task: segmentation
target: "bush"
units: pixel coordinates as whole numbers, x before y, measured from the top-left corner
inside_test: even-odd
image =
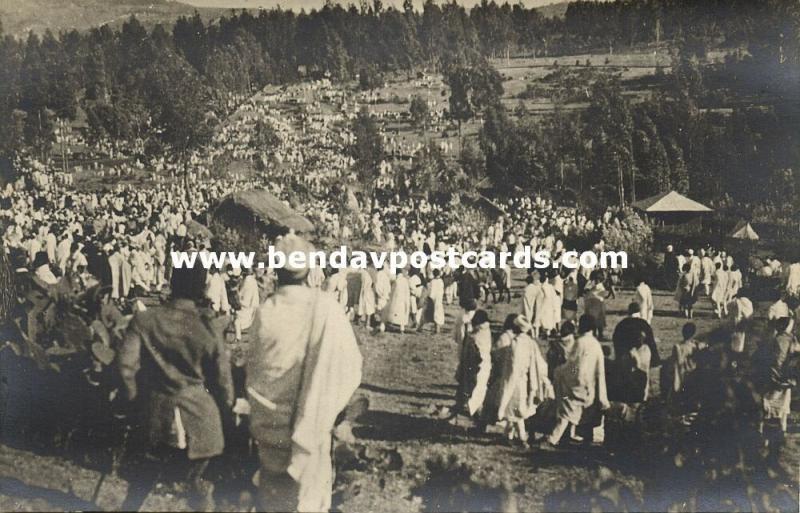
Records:
[[[652,264],[653,246],[653,228],[650,222],[629,209],[624,212],[624,220],[618,223],[614,222],[604,227],[602,231],[602,237],[607,250],[618,251],[625,251],[628,256],[628,268],[640,271],[646,269]]]
[[[1,242],[0,245],[0,286],[3,290],[0,290],[0,319],[6,320],[10,319],[12,310],[16,302],[16,290],[14,282],[14,272],[12,268],[8,256]]]

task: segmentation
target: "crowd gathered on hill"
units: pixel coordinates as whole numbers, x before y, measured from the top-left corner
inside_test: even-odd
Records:
[[[347,106],[327,110],[313,104],[289,117],[284,107],[301,97],[336,97],[328,83],[314,89],[258,95],[240,105],[207,148],[192,155],[187,164],[159,158],[150,184],[121,183],[103,191],[82,191],[57,171],[30,156],[18,159],[20,178],[0,191],[3,246],[22,286],[15,321],[32,357],[55,348],[85,350],[91,360],[84,376],[94,386],[116,382],[120,397],[147,404],[139,414],[144,448],[164,459],[180,454],[191,463],[189,482],[202,500],[210,498],[209,485],[202,476],[209,459],[225,451],[221,418],[230,413],[247,418],[261,463],[258,482],[262,506],[280,510],[322,511],[330,508],[332,479],[331,438],[360,383],[363,348],[355,342],[359,324],[374,332],[451,332],[457,388],[453,403],[438,414],[455,422],[467,416],[478,434],[499,423],[510,443],[552,451],[565,444],[602,444],[611,426],[635,423],[639,411],[657,395],[673,416],[688,424],[725,407],[708,383],[730,383],[753,390],[760,399],[753,414],[766,438],[787,432],[792,389],[796,387],[797,318],[800,313],[800,263],[773,258],[741,262],[721,248],[665,248],[660,268],[636,270],[623,278],[634,290],[626,318],[608,327],[606,305],[623,285],[622,271],[587,268],[469,270],[459,267],[389,270],[388,266],[330,273],[317,268],[173,270],[169,252],[219,249],[208,226],[213,208],[229,193],[264,188],[306,215],[317,228],[314,234],[287,233],[265,242],[293,251],[342,243],[430,253],[435,250],[548,251],[555,262],[579,238],[585,247],[603,250],[602,228],[626,225],[624,213],[610,209],[598,216],[531,194],[496,201],[484,212],[455,201],[444,203],[411,194],[392,171],[396,158],[380,163],[376,194],[360,196],[340,184],[356,180],[345,148],[352,135],[340,122],[355,114]],[[674,311],[685,318],[679,342],[669,349],[659,345],[653,319],[674,314],[656,308],[655,288],[674,290]],[[160,474],[143,465],[122,509],[138,509]],[[249,175],[217,176],[214,163],[227,157],[263,162],[263,169]],[[698,302],[708,302],[720,328],[719,340],[699,333],[694,319]],[[769,278],[775,295],[764,316],[750,297],[751,277]],[[89,326],[84,348],[67,336],[64,319],[79,317]],[[270,125],[277,139],[265,153],[254,138],[258,123]],[[387,147],[404,148],[399,159],[415,158],[415,151],[384,131]],[[506,319],[492,319],[488,305],[503,302],[514,305]],[[755,318],[767,318],[754,345]],[[658,394],[650,387],[658,368]]]

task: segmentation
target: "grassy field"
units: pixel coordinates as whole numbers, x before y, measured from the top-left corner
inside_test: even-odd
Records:
[[[370,410],[359,419],[353,430],[358,442],[374,454],[394,454],[402,464],[339,472],[335,501],[338,510],[352,512],[391,511],[415,512],[431,509],[437,495],[428,488],[430,480],[427,464],[438,457],[453,457],[473,471],[475,482],[489,490],[497,488],[510,490],[512,503],[521,511],[540,511],[545,495],[577,480],[594,478],[601,466],[608,468],[614,477],[641,492],[642,480],[626,463],[625,453],[610,454],[603,448],[547,454],[508,447],[498,427],[492,428],[487,435],[476,436],[467,431],[468,423],[462,419],[457,425],[441,419],[437,412],[442,407],[451,407],[455,388],[454,373],[458,359],[450,330],[458,309],[448,306],[446,329],[438,336],[428,332],[401,335],[397,333],[374,334],[361,327],[356,329],[364,361],[363,381],[357,394],[369,398]],[[84,509],[119,507],[126,488],[126,482],[117,476],[108,476],[103,482],[95,505],[88,503],[102,474],[63,458],[0,446],[0,510],[11,511],[51,508]],[[656,315],[653,323],[661,356],[668,356],[684,321],[676,315],[671,293],[659,292],[655,295]],[[185,510],[186,504],[173,488],[166,486],[151,494],[145,506],[148,510]],[[495,323],[501,322],[507,313],[521,310],[522,275],[515,278],[511,304],[485,305]],[[796,476],[800,457],[800,436],[793,427],[782,463]],[[702,337],[720,322],[712,317],[709,300],[703,298],[699,302],[695,321]],[[624,291],[608,304],[609,326],[614,327],[632,297],[631,291]],[[242,507],[238,492],[220,496],[221,503],[228,508]],[[767,305],[757,305],[758,333],[761,328]],[[657,389],[657,378],[652,376],[652,386]]]

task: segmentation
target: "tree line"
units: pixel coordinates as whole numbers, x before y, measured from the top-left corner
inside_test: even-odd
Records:
[[[350,78],[371,71],[442,70],[457,66],[468,66],[484,58],[515,54],[544,55],[690,38],[731,45],[750,40],[772,40],[788,54],[798,47],[796,2],[785,0],[620,0],[613,2],[576,2],[569,5],[564,19],[547,19],[533,8],[485,1],[469,10],[452,1],[439,4],[429,0],[418,11],[406,0],[401,9],[383,6],[381,0],[345,6],[328,2],[322,9],[298,13],[279,9],[235,12],[207,24],[197,15],[179,18],[172,26],[158,25],[149,30],[133,17],[116,29],[105,26],[82,32],[31,34],[22,41],[0,33],[0,119],[8,121],[0,126],[0,150],[6,155],[26,145],[45,152],[52,139],[54,117],[73,118],[79,104],[85,108],[94,138],[145,140],[155,152],[164,144],[180,149],[203,142],[208,132],[209,112],[220,114],[230,93],[246,94],[269,83],[284,83],[308,77]]]

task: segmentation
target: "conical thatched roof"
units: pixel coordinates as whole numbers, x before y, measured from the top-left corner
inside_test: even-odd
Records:
[[[686,197],[675,191],[668,191],[637,202],[633,203],[633,207],[647,213],[687,212],[692,213],[697,213],[710,212],[713,210],[691,199]]]

